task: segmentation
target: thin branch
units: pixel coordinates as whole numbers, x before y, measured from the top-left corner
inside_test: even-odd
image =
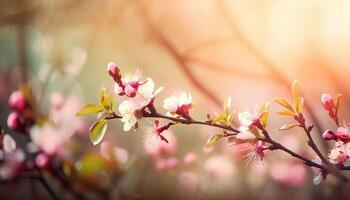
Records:
[[[60,199],[57,197],[55,193],[46,180],[41,171],[39,171],[39,175],[40,173],[38,180],[39,178],[40,183],[45,187],[45,189],[48,191],[49,195],[53,198],[51,199],[58,200]]]
[[[212,124],[209,122],[204,122],[195,120],[191,120],[180,118],[176,118],[164,115],[157,113],[151,114],[153,113],[144,113],[143,117],[150,118],[160,118],[169,120],[183,124],[189,125],[190,124],[196,124],[214,127],[233,132],[233,134],[227,133],[226,137],[227,136],[231,136],[235,135],[240,132],[240,131],[230,126],[226,126],[217,124]],[[309,159],[301,155],[296,153],[284,146],[282,144],[275,141],[269,137],[265,138],[259,138],[259,140],[266,142],[272,145],[272,150],[276,149],[279,150],[283,151],[291,155],[292,156],[301,160],[308,166],[314,167],[322,169],[325,169],[325,167],[321,165],[316,163]],[[118,119],[123,118],[115,113],[114,113],[110,116],[106,117],[106,119]],[[267,135],[269,135],[266,130],[265,129]]]

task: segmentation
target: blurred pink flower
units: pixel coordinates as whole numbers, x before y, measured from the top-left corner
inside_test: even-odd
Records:
[[[100,152],[101,156],[107,160],[115,159],[116,160],[120,163],[125,163],[128,159],[128,153],[125,149],[113,146],[107,142],[102,142],[100,146]]]
[[[184,157],[184,163],[187,165],[191,165],[197,162],[198,158],[196,154],[194,153],[187,153]]]
[[[166,161],[166,167],[169,169],[174,168],[178,166],[179,162],[177,158],[173,156],[173,157],[168,158]]]
[[[208,159],[204,162],[204,169],[211,175],[220,181],[224,181],[224,182],[230,179],[233,174],[234,174],[236,169],[234,167],[233,163],[227,157],[221,156],[215,156],[217,157],[212,157]]]
[[[199,185],[198,181],[198,177],[195,173],[188,171],[184,171],[179,174],[179,185],[178,189],[181,195],[182,195],[185,197],[194,197],[198,192]]]
[[[30,131],[30,135],[33,142],[38,148],[46,154],[49,155],[56,155],[61,149],[66,141],[63,136],[62,130],[61,130],[54,126],[50,124],[46,124],[42,127],[38,126],[33,126]]]
[[[169,142],[170,143],[165,143],[153,132],[153,128],[146,129],[146,133],[143,142],[143,146],[145,150],[146,153],[153,157],[157,157],[161,155],[162,154],[170,155],[176,152],[177,146],[177,139],[175,135],[172,131],[173,130],[167,130],[163,132],[164,137],[166,137]]]
[[[53,123],[60,133],[60,135],[66,139],[69,139],[74,133],[78,132],[84,128],[84,123],[82,119],[75,116],[75,113],[79,111],[79,110],[82,106],[82,103],[80,99],[74,96],[69,96],[65,98],[59,93],[55,92],[51,94],[51,108],[49,116]]]
[[[23,112],[25,110],[27,103],[26,104],[26,99],[22,92],[18,90],[12,93],[9,98],[8,103],[11,109],[12,109],[19,112]]]
[[[50,161],[50,160],[49,156],[44,153],[40,153],[36,156],[35,161],[36,166],[41,167],[39,168],[44,168],[48,166]]]
[[[296,164],[285,162],[280,161],[272,164],[270,171],[271,177],[276,181],[284,185],[296,187],[300,187],[303,186],[306,176],[306,170],[304,166],[300,164]]]
[[[25,159],[25,155],[23,151],[19,149],[9,154],[5,154],[4,157],[2,165],[0,167],[0,177],[3,179],[10,179],[16,176],[23,168],[23,163]]]

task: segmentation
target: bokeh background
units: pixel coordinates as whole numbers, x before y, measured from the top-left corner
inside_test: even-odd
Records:
[[[236,112],[253,110],[257,104],[262,104],[276,97],[290,98],[290,85],[293,80],[298,79],[306,104],[307,121],[315,123],[314,137],[318,139],[323,130],[334,127],[326,112],[321,107],[320,98],[323,91],[334,95],[342,91],[345,97],[341,109],[341,115],[344,120],[349,119],[349,102],[350,92],[348,77],[350,73],[350,2],[346,0],[293,0],[191,0],[98,0],[0,0],[0,94],[1,102],[0,125],[9,133],[6,123],[8,113],[7,100],[10,93],[17,88],[21,81],[28,80],[33,84],[41,101],[39,108],[45,113],[48,107],[51,92],[58,91],[65,95],[74,95],[84,103],[97,102],[100,88],[106,86],[111,92],[114,84],[106,71],[107,62],[116,62],[123,72],[132,72],[140,67],[145,77],[152,77],[157,86],[165,86],[156,103],[160,111],[166,112],[162,107],[162,100],[175,92],[184,91],[191,93],[196,104],[191,114],[196,118],[205,119],[205,114],[220,110],[224,99],[231,95]],[[247,164],[240,151],[222,141],[210,151],[204,149],[207,138],[219,130],[190,126],[178,126],[173,129],[177,141],[170,157],[178,159],[178,166],[170,170],[160,170],[155,167],[157,161],[144,150],[145,131],[151,122],[145,119],[137,133],[124,134],[120,121],[115,121],[110,127],[104,140],[127,150],[130,164],[124,164],[125,174],[118,185],[129,199],[282,199],[338,199],[346,197],[349,186],[329,177],[325,183],[315,187],[312,183],[312,173],[310,169],[297,165],[283,153],[269,152],[266,163],[256,162]],[[272,103],[272,114],[268,128],[274,132],[273,137],[297,151],[306,151],[305,137],[296,130],[280,133],[277,129],[291,120],[275,115],[280,108]],[[191,151],[198,157],[196,164],[187,166],[183,158]],[[28,183],[21,183],[20,186],[0,186],[15,191],[28,191]],[[86,138],[85,148],[91,151],[97,148],[88,142],[88,129],[82,138]],[[325,144],[318,140],[323,152],[327,152]],[[93,118],[83,118],[87,125],[92,122]],[[15,137],[23,140],[22,136],[14,133]]]

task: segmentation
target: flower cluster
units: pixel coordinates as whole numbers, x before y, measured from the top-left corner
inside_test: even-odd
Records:
[[[171,150],[173,146],[171,137],[166,134],[170,132],[169,128],[178,124],[197,124],[219,128],[221,132],[210,137],[206,145],[209,149],[222,138],[226,138],[230,145],[245,145],[249,147],[247,162],[257,159],[264,161],[267,151],[280,150],[303,161],[305,165],[310,166],[315,175],[313,183],[317,184],[324,180],[329,173],[345,179],[335,171],[350,166],[350,157],[348,144],[350,140],[350,127],[339,125],[338,109],[342,95],[338,95],[335,102],[329,94],[322,95],[322,105],[338,127],[336,131],[328,130],[323,133],[322,137],[326,140],[336,140],[336,146],[327,157],[320,152],[311,135],[314,126],[307,124],[303,113],[304,105],[304,99],[301,95],[296,80],[292,85],[292,103],[281,97],[274,100],[285,109],[277,113],[292,118],[296,123],[283,125],[279,130],[283,131],[298,127],[302,129],[307,136],[309,146],[317,155],[316,159],[312,160],[274,140],[267,129],[267,124],[270,113],[269,103],[262,105],[252,112],[244,111],[237,114],[238,124],[235,120],[236,114],[231,105],[232,101],[229,97],[224,103],[222,112],[207,115],[207,121],[198,121],[192,118],[190,114],[193,104],[191,94],[183,93],[176,93],[164,100],[163,106],[167,111],[166,115],[159,113],[155,106],[155,100],[158,94],[163,88],[155,89],[154,81],[150,78],[142,79],[140,69],[132,74],[121,75],[120,70],[116,64],[110,62],[107,67],[109,75],[113,78],[115,95],[127,97],[120,103],[118,108],[120,115],[113,111],[114,102],[104,89],[100,97],[100,105],[89,104],[80,110],[76,115],[85,115],[99,113],[99,117],[90,130],[90,140],[97,145],[102,139],[106,131],[108,120],[119,117],[124,124],[124,131],[128,131],[133,127],[137,129],[139,119],[145,118],[158,118],[169,121],[163,124],[157,119],[146,132],[161,143],[155,151],[150,150],[149,145],[145,145],[147,151],[162,155],[161,151]],[[304,168],[299,164],[294,164],[291,168],[287,165],[275,165],[284,169],[283,173],[273,175],[274,179],[284,184],[299,185],[305,175],[295,178],[287,173],[290,168],[297,173],[301,172],[305,174]],[[156,169],[162,170],[176,167],[179,161],[171,156],[159,159],[156,155]],[[206,167],[211,170],[211,164]]]
[[[8,103],[9,107],[13,110],[9,115],[7,120],[7,124],[10,129],[23,133],[25,133],[28,129],[33,123],[33,108],[32,104],[33,100],[30,88],[24,87],[19,90],[13,92],[9,98]]]

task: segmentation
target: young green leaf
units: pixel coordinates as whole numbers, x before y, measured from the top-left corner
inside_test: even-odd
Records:
[[[80,116],[93,114],[101,112],[103,110],[100,107],[94,104],[90,104],[86,105],[76,113],[76,116]]]
[[[102,140],[106,132],[108,126],[107,119],[100,119],[93,124],[90,129],[90,138],[91,142],[95,145],[99,144]]]
[[[278,129],[281,131],[286,130],[299,126],[299,124],[289,124],[285,125]]]
[[[103,87],[100,92],[100,103],[101,107],[105,108],[107,110],[111,109],[110,108],[110,97],[106,89],[106,88]]]
[[[222,134],[218,134],[211,136],[207,142],[206,147],[209,148],[213,146],[217,141],[224,137],[224,135]]]
[[[285,111],[277,112],[277,114],[285,116],[295,116],[295,113],[288,110]]]
[[[338,94],[335,101],[335,109],[337,114],[339,109],[341,98],[342,100],[343,94]]]
[[[291,107],[293,106],[289,104],[285,99],[281,98],[275,98],[274,101],[280,105],[286,108],[290,111],[295,112],[293,107]]]

